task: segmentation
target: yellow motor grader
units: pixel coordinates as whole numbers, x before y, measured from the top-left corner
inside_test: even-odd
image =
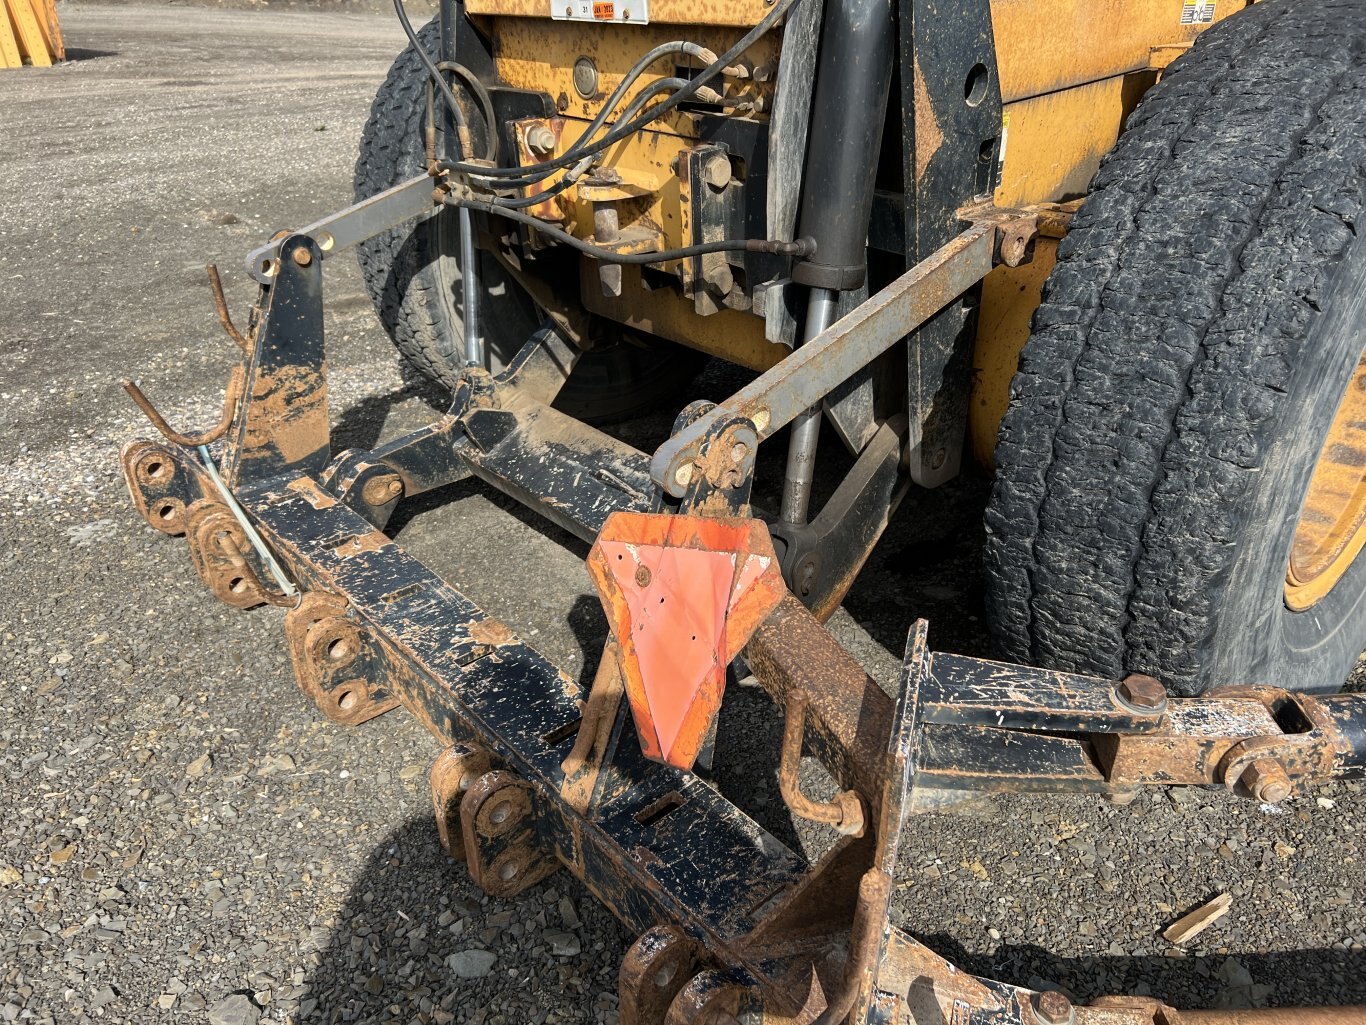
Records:
[[[263,243],[246,258],[260,296],[239,332],[218,292],[220,320],[242,350],[216,427],[181,434],[128,382],[159,434],[121,453],[132,499],[153,528],[185,537],[198,575],[228,605],[283,605],[287,646],[300,687],[331,720],[356,725],[402,704],[438,739],[431,788],[440,840],[488,893],[511,896],[560,869],[573,873],[636,934],[619,974],[623,1024],[912,1022],[923,1025],[1210,1025],[1227,1017],[1119,995],[1087,1005],[962,973],[889,919],[900,839],[918,811],[961,791],[1090,792],[1123,802],[1145,785],[1214,787],[1272,805],[1316,780],[1366,774],[1366,696],[1340,692],[1366,641],[1366,89],[1366,0],[447,0],[421,30],[395,5],[410,42],[375,98],[356,169],[354,206]],[[384,533],[399,502],[472,476],[592,543],[587,565],[610,628],[594,678],[572,679]],[[906,494],[940,486],[968,468],[995,473],[986,521],[987,605],[1004,662],[931,652],[924,622],[913,625],[893,698],[824,629]],[[446,414],[372,450],[333,451],[323,324],[323,268],[351,248],[400,356],[450,394]],[[826,838],[819,857],[791,849],[712,782],[717,718],[734,673],[753,674],[785,722],[771,765],[788,810]],[[675,418],[667,439],[643,453],[603,425],[660,408]],[[692,381],[708,358],[743,368],[745,383],[723,401],[698,401]],[[1267,1011],[1270,1022],[1360,1023],[1366,1010]],[[798,769],[805,751],[828,769],[834,793],[811,796]]]

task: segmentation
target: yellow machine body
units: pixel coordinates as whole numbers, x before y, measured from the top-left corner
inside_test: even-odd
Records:
[[[992,0],[992,15],[1003,109],[998,206],[1017,207],[1079,200],[1143,93],[1207,26],[1247,6],[1248,0],[1003,0]],[[561,154],[576,141],[643,50],[681,35],[677,28],[719,53],[762,18],[771,5],[765,0],[651,0],[648,25],[620,24],[630,17],[630,0],[601,0],[592,7],[601,22],[551,20],[550,0],[468,0],[467,11],[480,19],[493,42],[498,73],[511,86],[544,91],[554,98],[560,117],[519,126],[519,146],[524,164]],[[699,142],[695,116],[679,111],[611,148],[608,161],[621,178],[611,186],[579,184],[532,211],[583,238],[593,237],[593,202],[616,201],[623,226],[667,249],[693,243],[687,179],[678,173],[680,156]],[[697,309],[693,299],[632,267],[624,268],[620,295],[607,295],[598,285],[592,261],[583,261],[582,303],[595,314],[757,370],[768,369],[791,350],[765,338],[763,318],[744,308]],[[974,364],[968,444],[977,463],[989,467],[1009,387],[1044,282],[1053,265],[1058,239],[1043,237],[1033,261],[1018,268],[999,267],[984,281]],[[774,72],[781,50],[781,33],[772,33],[752,50],[741,75],[717,83],[729,99],[749,103],[738,115],[763,120],[772,102]],[[597,72],[597,89],[587,98],[575,87],[575,64],[587,59]],[[526,132],[539,124],[552,128],[555,150],[532,151]],[[636,93],[671,74],[661,61],[639,78]],[[1212,22],[1191,18],[1191,8],[1213,9]],[[685,281],[690,267],[665,268]]]

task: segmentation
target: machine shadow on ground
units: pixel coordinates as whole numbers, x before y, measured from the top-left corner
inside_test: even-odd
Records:
[[[539,1025],[553,1014],[563,1023],[616,1022],[616,966],[632,937],[564,870],[510,901],[487,897],[471,884],[462,865],[444,856],[430,818],[414,817],[373,849],[332,929],[330,944],[310,958],[299,1025],[330,1025],[342,1021],[366,1024],[396,1021],[394,1004],[448,1012],[431,1020],[481,1024],[502,1015],[506,1021]],[[1208,993],[1207,1002],[1246,1006],[1259,996],[1254,988],[1229,988],[1228,955],[1191,956],[1067,957],[1035,945],[1000,944],[991,954],[971,954],[948,935],[920,936],[928,946],[969,972],[1014,983],[1063,989],[1082,1002],[1111,993],[1135,993],[1163,998],[1168,993]],[[1275,1005],[1318,1004],[1330,985],[1335,1002],[1366,1001],[1366,953],[1314,948],[1302,951],[1238,955],[1239,962],[1254,978],[1275,981]],[[494,959],[483,976],[462,978],[454,967],[471,950],[487,951]],[[577,955],[555,955],[549,947],[551,933],[571,933],[581,950]],[[541,907],[531,923],[514,909],[509,929],[500,915],[524,902]],[[571,901],[579,924],[572,926],[561,915],[565,900]],[[519,979],[512,996],[489,997],[509,990],[499,975]]]

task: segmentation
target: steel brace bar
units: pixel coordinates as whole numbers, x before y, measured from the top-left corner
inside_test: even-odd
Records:
[[[652,478],[671,495],[682,498],[691,475],[687,469],[700,459],[702,442],[726,419],[740,416],[752,421],[762,441],[793,421],[797,416],[821,402],[830,392],[960,296],[992,270],[998,228],[992,223],[974,225],[745,387],[674,435],[655,452],[650,466]]]
[[[433,198],[434,179],[424,174],[385,190],[367,199],[329,215],[295,233],[309,236],[315,240],[323,256],[332,256],[411,219],[430,215],[442,208]],[[269,284],[278,269],[281,237],[277,238],[252,250],[245,259],[246,271],[260,284]]]

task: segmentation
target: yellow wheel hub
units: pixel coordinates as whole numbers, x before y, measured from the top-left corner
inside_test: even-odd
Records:
[[[1303,611],[1313,607],[1331,591],[1366,544],[1366,353],[1362,356],[1339,407],[1313,473],[1293,540],[1286,578],[1285,601],[1292,610]]]

